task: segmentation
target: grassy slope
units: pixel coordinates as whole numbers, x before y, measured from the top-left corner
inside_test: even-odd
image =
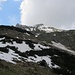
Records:
[[[23,39],[23,40],[27,39],[31,39],[35,37],[34,36],[32,33],[22,29],[11,26],[0,26],[0,35],[5,35],[10,37],[15,38],[19,37],[19,39]],[[28,33],[30,35],[25,34]]]
[[[4,61],[0,60],[0,75],[57,75],[53,73],[52,72],[48,67],[45,67],[45,68],[37,64],[31,63],[19,63],[15,65]]]

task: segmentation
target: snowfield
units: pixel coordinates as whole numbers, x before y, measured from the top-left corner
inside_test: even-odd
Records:
[[[26,59],[24,60],[30,62],[35,62],[36,63],[40,61],[45,60],[47,64],[50,68],[59,68],[61,67],[55,64],[53,66],[52,63],[51,59],[52,61],[51,56],[47,55],[43,56],[45,55],[41,56],[39,56],[35,54],[35,56],[28,56],[28,58],[20,56],[17,52],[16,54],[15,51],[9,48],[8,47],[9,52],[7,53],[0,51],[0,59],[4,60],[8,62],[10,62],[16,64],[16,62],[12,60],[17,60],[22,61],[20,58]],[[26,41],[27,42],[23,41],[21,42],[23,43],[17,43],[16,41],[12,41],[12,39],[10,40],[14,43],[7,43],[9,42],[4,43],[3,44],[1,40],[4,40],[6,38],[0,38],[0,48],[8,46],[13,46],[17,48],[19,52],[20,50],[21,53],[25,53],[27,51],[32,51],[30,50],[38,51],[42,51],[44,49],[48,49],[52,47],[46,46],[42,46],[44,45],[33,43],[32,41],[32,43],[34,47],[34,49],[33,49],[30,47],[28,42]],[[60,43],[57,43],[53,41],[50,41],[53,43],[49,45],[51,45],[60,49],[62,49],[62,51],[64,51],[73,55],[75,55],[75,51],[70,50],[66,47]],[[56,57],[59,55],[54,55]]]
[[[20,57],[21,59],[21,57],[25,59],[26,61],[33,62],[38,62],[44,59],[47,63],[49,66],[50,68],[51,66],[51,60],[49,56],[37,56],[36,54],[36,58],[31,56],[27,57],[29,58],[25,58],[21,56],[20,56],[16,53],[14,53],[16,52],[11,49],[10,48],[8,53],[2,52],[0,50],[0,59],[5,60],[5,61],[10,62],[16,64],[16,62],[12,60],[15,59],[21,61]],[[5,44],[0,41],[0,47],[12,46],[16,46],[14,47],[18,48],[18,51],[23,52],[21,53],[32,50],[32,48],[30,48],[28,44],[24,43],[26,42],[24,41],[20,44],[15,42],[14,40],[13,43],[14,44],[6,42]],[[47,48],[51,48],[48,46],[44,46],[40,44],[32,44],[34,45],[34,49],[35,51],[40,50]],[[0,40],[6,39],[4,38],[0,38]],[[11,40],[12,40],[12,39],[11,38]],[[33,60],[32,61],[32,59],[33,59]]]

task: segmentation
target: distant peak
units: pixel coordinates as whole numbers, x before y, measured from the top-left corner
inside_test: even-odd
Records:
[[[37,27],[44,26],[44,24],[38,24],[34,25],[34,27]]]

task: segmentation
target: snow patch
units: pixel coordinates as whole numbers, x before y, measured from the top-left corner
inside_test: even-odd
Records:
[[[53,35],[56,36],[56,34]]]
[[[6,47],[7,45],[12,46],[14,46],[18,48],[18,51],[23,52],[30,51],[31,49],[27,44],[26,45],[24,41],[22,44],[21,44],[14,42],[12,43],[14,44],[7,43],[6,41],[6,44],[3,44],[1,41],[0,43],[0,47]]]
[[[37,37],[40,35],[40,34],[39,33],[34,36]]]
[[[48,46],[44,46],[40,44],[34,44],[35,48],[34,46],[34,50],[39,50],[51,48]]]
[[[42,25],[37,28],[41,31],[42,30],[46,32],[47,33],[55,32],[56,31],[60,32],[64,30],[62,30],[51,27],[44,25]]]
[[[54,68],[58,68],[60,66],[56,65],[52,66],[52,62],[51,61],[50,56],[40,56],[36,55],[35,54],[36,58],[31,56],[30,55],[27,59],[28,62],[35,62],[35,63],[39,62],[43,60],[45,60],[48,66],[52,68],[53,67]]]
[[[8,62],[14,63],[15,64],[15,62],[13,60],[13,58],[17,58],[15,59],[20,60],[19,58],[20,56],[13,51],[14,50],[9,49],[9,53],[0,52],[0,59],[4,60]]]
[[[26,29],[27,31],[31,31],[27,28]]]
[[[33,31],[33,28],[30,28],[31,31]]]
[[[57,43],[53,41],[51,41],[53,46],[57,47],[58,48],[62,49],[62,51],[64,51],[73,55],[75,55],[75,51],[68,49],[67,47],[60,43]]]
[[[29,51],[32,49],[26,44],[25,44],[24,40],[22,44],[19,44],[15,42],[13,42],[13,45],[11,45],[17,47],[20,52],[24,52]]]
[[[30,36],[30,34],[26,33],[26,35]]]
[[[2,40],[6,38],[4,37],[2,38],[0,38],[0,40]]]
[[[25,42],[24,40],[21,44],[17,43],[14,41],[13,44],[11,43],[6,42],[5,44],[1,42],[0,43],[0,47],[13,46],[17,47],[18,49],[18,51],[23,52],[29,51],[32,50],[29,46],[29,45],[25,43]],[[34,44],[35,48],[34,46],[34,50],[40,50],[48,48],[51,48],[48,46],[44,46],[40,44]],[[3,39],[2,37],[1,41]]]

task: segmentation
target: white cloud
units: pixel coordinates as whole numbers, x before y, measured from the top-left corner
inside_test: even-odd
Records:
[[[52,26],[59,28],[61,28],[68,29],[66,28],[71,29],[69,28],[73,29],[74,28],[75,30],[75,0],[23,0],[20,6],[21,12],[21,24],[33,25],[39,23],[44,23],[45,25]]]
[[[25,24],[26,22],[25,21],[27,13],[29,13],[30,10],[28,9],[31,9],[32,5],[31,7],[31,2],[29,1],[28,3],[28,0],[23,0],[20,6],[21,12],[21,24]]]

